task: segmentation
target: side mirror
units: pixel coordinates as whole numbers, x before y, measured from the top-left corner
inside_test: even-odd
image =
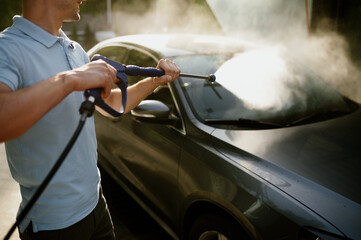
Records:
[[[164,124],[172,124],[172,125],[179,119],[171,114],[171,110],[167,105],[160,101],[156,100],[144,100],[136,107],[132,110],[131,109],[131,114],[134,118],[136,120],[143,122],[159,123]]]

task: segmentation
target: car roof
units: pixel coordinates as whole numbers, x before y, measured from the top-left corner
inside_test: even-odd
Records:
[[[252,46],[252,44],[248,42],[242,42],[234,39],[221,36],[211,35],[178,34],[141,34],[137,35],[131,35],[121,36],[105,40],[99,43],[89,51],[107,46],[122,44],[132,45],[136,47],[146,48],[155,52],[156,52],[163,57],[170,57],[186,55],[191,55],[225,53],[229,53],[240,52]]]

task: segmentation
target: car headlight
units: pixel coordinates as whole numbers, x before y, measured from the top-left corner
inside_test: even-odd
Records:
[[[350,240],[350,239],[343,236],[341,236],[331,233],[321,230],[311,227],[301,227],[298,234],[298,239],[301,240]]]

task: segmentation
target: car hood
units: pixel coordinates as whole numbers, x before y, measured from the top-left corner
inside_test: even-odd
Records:
[[[233,145],[239,151],[245,151],[261,160],[241,162],[237,159],[234,148],[230,151],[223,147],[215,146],[222,153],[255,173],[267,181],[276,186],[314,211],[332,223],[336,226],[343,226],[343,232],[352,228],[352,221],[357,223],[361,214],[361,193],[360,189],[361,177],[361,109],[353,113],[339,118],[317,123],[279,129],[250,131],[217,129],[211,134],[226,143]],[[259,170],[263,167],[257,166],[261,161],[283,170],[274,172],[266,170]],[[349,231],[354,232],[356,227]],[[281,182],[289,184],[278,184]]]

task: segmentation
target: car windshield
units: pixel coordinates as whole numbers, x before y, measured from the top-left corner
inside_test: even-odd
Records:
[[[252,50],[241,53],[224,55],[220,54],[216,55],[184,56],[173,59],[180,67],[184,73],[191,73],[208,75],[215,72],[216,80],[214,84],[201,79],[180,77],[182,88],[195,115],[203,122],[211,124],[242,126],[245,122],[251,123],[261,122],[264,129],[266,123],[275,126],[289,126],[324,120],[336,117],[353,111],[359,106],[344,97],[315,75],[301,66],[288,60],[284,60],[278,52],[270,49],[266,50]]]

